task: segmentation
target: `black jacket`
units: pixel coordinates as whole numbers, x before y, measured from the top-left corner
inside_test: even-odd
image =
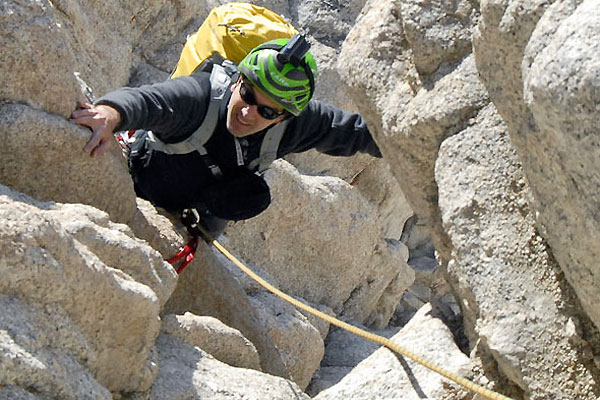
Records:
[[[212,203],[214,209],[221,200],[216,197],[236,198],[241,201],[236,207],[249,206],[243,198],[253,196],[251,189],[248,194],[242,183],[249,180],[256,184],[252,174],[241,171],[237,164],[238,160],[233,136],[226,129],[227,104],[231,93],[228,89],[219,109],[219,120],[215,132],[205,146],[209,155],[224,172],[224,178],[218,181],[208,169],[205,161],[197,152],[181,155],[170,155],[148,149],[145,139],[146,132],[138,132],[130,157],[130,169],[138,195],[165,209],[202,208]],[[176,143],[188,137],[200,126],[207,111],[210,97],[210,74],[202,72],[191,75],[137,88],[125,88],[109,93],[95,103],[110,105],[120,112],[122,121],[117,130],[150,130],[165,143]],[[350,156],[359,151],[368,153],[376,157],[381,157],[379,150],[360,115],[345,112],[333,106],[312,100],[300,116],[292,118],[285,131],[278,148],[277,157],[313,149],[334,156]],[[266,130],[240,139],[246,166],[258,156]],[[239,215],[221,215],[223,219],[243,219],[258,213],[241,211]],[[224,193],[216,193],[216,188]]]

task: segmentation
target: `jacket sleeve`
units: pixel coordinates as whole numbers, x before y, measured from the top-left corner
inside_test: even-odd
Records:
[[[375,157],[381,157],[381,153],[362,117],[358,114],[346,112],[334,106],[318,101],[312,100],[300,116],[291,121],[284,136],[286,139],[282,146],[287,147],[282,149],[285,153],[302,152],[313,148],[320,152],[335,156],[351,156],[359,152],[367,153]]]
[[[201,123],[206,113],[210,96],[210,80],[202,74],[196,74],[192,76],[181,77],[152,85],[146,85],[135,88],[126,87],[107,94],[96,101],[95,104],[102,104],[111,106],[118,110],[122,117],[122,121],[117,130],[135,130],[140,129],[151,130],[162,140],[166,142],[177,142],[189,136]]]

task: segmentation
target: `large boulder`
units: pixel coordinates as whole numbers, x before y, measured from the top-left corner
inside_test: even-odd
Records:
[[[0,15],[1,36],[0,43],[6,56],[2,58],[0,68],[3,72],[0,78],[0,98],[29,105],[67,118],[78,99],[82,99],[74,72],[79,72],[83,78],[99,94],[123,85],[128,81],[132,60],[132,48],[163,4],[163,0],[126,3],[115,1],[93,3],[76,0],[52,1],[44,0],[32,2],[10,0],[3,3],[3,9]]]
[[[585,309],[596,325],[600,327],[600,311],[597,306],[600,299],[597,288],[600,283],[600,270],[597,265],[600,218],[597,212],[599,179],[597,175],[599,146],[595,136],[600,121],[598,115],[600,62],[597,58],[600,34],[600,5],[594,0],[570,2],[516,1],[497,1],[486,1],[482,7],[482,19],[474,40],[476,58],[480,73],[494,103],[507,123],[512,140],[522,160],[524,171],[532,190],[534,201],[533,205],[541,233],[548,241],[557,260]]]
[[[221,259],[217,258],[208,246],[201,244],[196,252],[194,259],[179,276],[178,285],[164,308],[164,314],[183,314],[187,312],[197,315],[211,316],[218,319],[227,325],[240,331],[244,337],[251,341],[258,351],[262,371],[284,377],[289,377],[289,371],[273,341],[258,320],[257,312],[251,304],[246,292],[238,280],[227,269]]]
[[[3,9],[0,14],[1,28],[0,42],[4,54],[0,66],[2,71],[0,85],[0,98],[23,103],[67,117],[73,108],[78,97],[78,87],[74,74],[74,56],[69,49],[68,38],[62,26],[56,21],[52,4],[48,1],[29,2],[17,1],[3,2]]]
[[[87,206],[37,202],[4,186],[0,186],[0,270],[3,278],[0,282],[0,295],[18,302],[14,306],[33,310],[23,315],[30,315],[33,325],[43,327],[20,336],[13,329],[19,325],[12,315],[4,315],[12,322],[4,326],[4,339],[21,349],[12,354],[24,362],[12,363],[12,356],[5,354],[0,373],[1,384],[15,384],[26,387],[40,377],[39,385],[48,396],[55,396],[55,390],[69,392],[70,378],[66,378],[68,371],[73,371],[90,385],[92,392],[102,393],[94,380],[112,392],[144,391],[150,387],[156,372],[151,352],[159,330],[159,313],[161,304],[171,295],[176,279],[174,272],[156,251],[149,248],[146,243],[134,238],[127,227],[110,222],[106,214]],[[45,372],[43,364],[53,361],[53,349],[62,357],[56,372]],[[28,371],[37,371],[30,382],[17,377],[27,376]],[[2,314],[11,313],[11,307],[1,307]],[[48,314],[56,315],[56,319],[48,320]],[[41,341],[33,340],[38,335]],[[44,329],[54,326],[58,329]]]
[[[112,399],[110,392],[99,382],[87,368],[96,355],[92,345],[84,336],[70,317],[59,307],[41,304],[28,304],[14,297],[0,296],[0,399],[41,399],[28,391],[32,389],[39,395],[45,398],[84,399],[98,399],[107,400]]]
[[[229,246],[246,260],[264,267],[282,290],[289,294],[295,295],[314,303],[327,305],[337,313],[360,322],[366,322],[379,327],[387,324],[403,292],[412,282],[413,275],[406,263],[408,256],[406,247],[398,241],[385,241],[380,226],[374,223],[376,212],[364,198],[347,183],[337,178],[300,175],[288,162],[278,161],[266,175],[271,190],[273,201],[267,211],[252,219],[238,223],[230,229]]]
[[[176,312],[181,313],[187,310],[200,315],[208,315],[218,318],[230,326],[240,331],[256,347],[260,360],[260,370],[272,374],[288,378],[296,382],[301,389],[305,388],[319,365],[324,351],[324,341],[328,327],[327,323],[323,324],[308,316],[301,313],[288,303],[269,292],[217,251],[203,253],[202,247],[195,259],[202,257],[202,263],[192,262],[181,275],[179,285],[165,308],[166,312]],[[273,283],[273,278],[261,268],[241,261],[248,265],[266,281]],[[215,346],[201,347],[212,354],[211,349]],[[223,352],[213,355],[223,361],[227,360],[220,356]],[[311,304],[321,311],[325,311],[322,306]]]
[[[90,134],[89,130],[74,125],[62,117],[19,104],[9,104],[0,105],[0,134],[3,138],[3,144],[0,148],[0,182],[26,194],[40,200],[88,204],[107,212],[114,221],[125,223],[131,222],[136,214],[136,204],[132,181],[128,173],[126,163],[115,142],[111,150],[101,158],[90,158],[82,150]]]
[[[451,14],[444,2],[428,3],[427,11],[421,12],[426,2],[382,2],[370,1],[343,45],[337,68],[345,81],[352,89],[360,112],[364,116],[412,209],[432,232],[437,250],[446,257],[450,250],[448,240],[441,226],[437,204],[437,189],[434,178],[434,165],[440,143],[446,138],[460,131],[488,100],[485,88],[480,82],[474,61],[465,43],[476,20],[474,6],[461,2],[460,10]],[[444,16],[442,26],[431,22],[442,15]],[[438,38],[450,38],[441,45]]]
[[[475,41],[475,59],[461,43],[465,36],[454,29],[461,26],[472,31],[480,19],[474,2],[456,2],[456,11],[439,2],[421,14],[414,11],[426,2],[409,1],[397,3],[369,2],[343,46],[339,69],[361,102],[356,105],[368,121],[384,154],[418,218],[431,227],[439,261],[449,267],[453,287],[465,316],[465,329],[490,378],[501,383],[503,374],[518,386],[513,388],[515,395],[541,399],[545,396],[592,396],[594,389],[592,356],[597,334],[578,305],[580,300],[597,325],[595,252],[597,235],[594,191],[596,187],[595,142],[583,140],[597,123],[595,89],[597,78],[593,54],[596,22],[581,23],[597,14],[597,2],[561,2],[492,0],[481,2],[481,17]],[[536,336],[553,343],[560,371],[547,378],[541,366],[556,362],[532,345]],[[427,40],[439,34],[457,41],[437,45],[447,57],[441,63],[432,59]],[[535,320],[522,329],[523,335],[503,324],[518,326],[519,315]],[[575,299],[553,258],[553,254],[579,296]],[[443,16],[439,29],[435,24],[430,32],[427,16]],[[497,286],[511,296],[493,300]],[[560,62],[555,58],[564,53],[567,61],[574,54],[579,62]],[[519,154],[527,179],[518,177]],[[506,125],[489,105],[488,92]],[[571,207],[566,197],[575,194],[580,198]],[[582,46],[568,40],[586,36]],[[469,3],[473,8],[470,13],[461,8]],[[564,76],[561,84],[555,83],[555,76]],[[461,140],[466,140],[459,150],[454,148]],[[422,62],[434,62],[430,70]],[[573,377],[582,384],[567,383]],[[520,351],[532,347],[531,355]],[[456,202],[468,204],[457,209]],[[554,326],[569,326],[564,331]],[[566,113],[558,109],[574,109]]]
[[[578,307],[577,301],[556,264],[551,251],[535,229],[534,215],[529,205],[531,193],[524,177],[521,165],[507,135],[505,125],[491,104],[481,112],[473,126],[445,141],[442,145],[436,167],[436,179],[439,185],[442,219],[453,245],[453,258],[448,268],[462,304],[467,332],[472,344],[479,342],[478,348],[488,348],[502,373],[519,386],[523,397],[529,399],[596,399],[592,349],[585,339],[590,331],[590,323]]]
[[[178,399],[198,400],[205,399],[223,400],[235,398],[241,398],[251,400],[261,400],[265,399],[282,400],[294,399],[309,400],[308,396],[304,394],[296,384],[285,379],[253,370],[236,368],[221,362],[200,349],[169,335],[162,334],[158,337],[157,344],[159,371],[149,396],[149,400]]]
[[[264,292],[258,292],[249,297],[257,312],[258,321],[268,333],[280,353],[293,381],[303,390],[308,386],[314,373],[318,369],[324,354],[324,342],[319,330],[312,324],[310,320],[291,305],[270,293]]]
[[[237,330],[226,325],[217,319],[209,316],[197,316],[187,312],[183,315],[176,315],[170,314],[163,317],[161,332],[173,336],[194,346],[199,347],[221,361],[232,366],[250,369],[261,370],[259,357],[255,346]]]
[[[389,164],[383,159],[376,159],[369,155],[360,153],[352,157],[335,157],[326,155],[313,150],[305,152],[286,156],[286,160],[293,164],[302,175],[332,176],[342,179],[358,190],[363,197],[375,206],[376,213],[375,222],[382,230],[382,236],[387,239],[398,240],[402,237],[407,220],[412,216],[413,212],[390,169]]]

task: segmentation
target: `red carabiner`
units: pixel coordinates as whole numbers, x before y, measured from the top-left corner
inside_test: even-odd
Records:
[[[194,257],[198,242],[198,238],[194,237],[189,243],[182,247],[178,253],[173,257],[166,261],[172,265],[183,258],[185,259],[176,270],[177,274],[181,274],[184,268],[191,262]]]

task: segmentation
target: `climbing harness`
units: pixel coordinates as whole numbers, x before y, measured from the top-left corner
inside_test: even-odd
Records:
[[[493,400],[513,400],[513,399],[479,385],[463,377],[449,371],[408,350],[386,338],[372,333],[354,326],[322,312],[299,301],[271,285],[251,270],[235,257],[215,239],[211,237],[200,224],[196,224],[196,228],[199,233],[206,242],[214,247],[241,270],[269,291],[300,309],[320,318],[329,323],[361,337],[384,346],[393,351],[401,355],[406,357],[467,389],[488,399]],[[197,244],[197,237],[192,240]],[[177,270],[178,274],[183,268]]]

